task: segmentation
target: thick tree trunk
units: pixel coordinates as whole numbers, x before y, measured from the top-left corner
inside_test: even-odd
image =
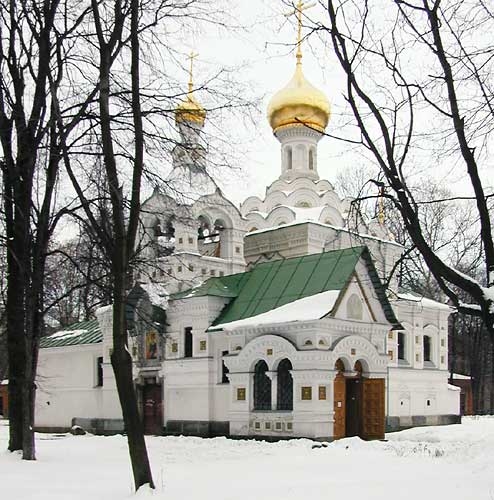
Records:
[[[153,489],[154,487],[144,436],[142,419],[139,412],[132,371],[132,359],[127,347],[127,331],[125,313],[125,297],[126,291],[125,280],[123,271],[115,281],[113,312],[113,351],[111,357],[111,362],[115,375],[116,383],[122,410],[125,428],[127,435],[130,456],[136,490],[147,483]]]
[[[23,235],[15,221],[11,219],[7,232],[9,239],[7,246],[8,283],[7,292],[7,336],[9,387],[9,442],[8,449],[12,451],[21,450],[23,445],[23,416],[24,410],[23,393],[26,382],[26,369],[25,306],[25,298],[26,280],[22,268],[23,258],[22,241]]]

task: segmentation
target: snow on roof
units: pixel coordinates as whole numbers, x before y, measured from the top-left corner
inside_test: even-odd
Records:
[[[461,388],[457,386],[451,384],[447,384],[447,386],[448,390],[460,392],[458,391],[461,391]]]
[[[304,207],[288,207],[294,212],[296,217],[296,221],[313,221],[318,222],[322,211],[327,207],[323,206],[317,207],[310,207],[312,208]]]
[[[449,305],[430,299],[410,293],[398,293],[397,296],[398,300],[406,300],[406,301],[419,303],[423,307],[450,311],[453,309]]]
[[[401,244],[389,239],[380,238],[369,234],[361,233],[351,230],[347,228],[324,223],[318,221],[312,220],[296,220],[289,223],[256,230],[250,232],[246,234],[246,237],[266,232],[273,231],[286,227],[288,227],[305,223],[309,223],[316,224],[323,227],[327,227],[333,229],[337,231],[342,231],[352,235],[356,237],[364,239],[377,241],[388,244],[404,248]],[[289,208],[293,210],[292,206],[287,208]]]
[[[73,330],[64,330],[56,332],[46,337],[49,339],[66,339],[76,337],[78,337],[88,332],[87,331],[86,329],[77,329]]]
[[[472,377],[471,376],[455,373],[453,373],[452,379],[463,380],[471,380]]]
[[[95,310],[95,314],[98,315],[103,314],[110,310],[112,310],[113,306],[112,304],[107,304],[109,305],[102,306],[98,308]]]
[[[8,379],[5,379],[1,381],[0,384],[1,385],[8,385],[9,381]]]
[[[330,290],[291,302],[266,312],[247,318],[217,325],[210,328],[211,330],[224,329],[228,330],[248,326],[257,326],[269,324],[285,323],[296,321],[308,321],[320,319],[332,310],[340,294],[340,290]]]
[[[40,348],[46,348],[59,347],[98,343],[102,342],[102,333],[100,329],[98,321],[96,319],[92,319],[72,324],[65,328],[40,339]]]
[[[162,285],[155,283],[145,283],[139,285],[147,294],[152,305],[158,306],[163,309],[167,309],[169,294],[167,291]]]

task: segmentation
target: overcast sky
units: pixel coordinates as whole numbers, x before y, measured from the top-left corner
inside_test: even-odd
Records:
[[[286,85],[292,76],[295,66],[294,44],[296,35],[295,18],[286,18],[283,14],[288,10],[281,0],[238,0],[228,3],[235,8],[230,11],[243,28],[229,33],[214,27],[207,28],[183,42],[199,53],[194,72],[198,84],[205,75],[211,74],[216,66],[239,67],[237,77],[248,84],[253,95],[263,99],[255,126],[248,121],[242,123],[228,122],[224,126],[233,127],[232,136],[235,140],[232,156],[242,169],[223,176],[219,182],[228,197],[237,203],[254,194],[263,196],[266,186],[276,179],[280,173],[280,154],[279,143],[273,135],[266,117],[266,107],[272,95]],[[303,62],[304,73],[310,82],[326,94],[331,104],[333,114],[337,115],[343,104],[341,94],[344,81],[332,53],[314,38],[303,46],[304,57]],[[337,171],[348,164],[349,158],[341,155],[344,146],[333,139],[323,138],[320,143],[318,164],[320,177],[334,181]],[[333,116],[328,127],[328,133],[331,133],[337,119]],[[315,6],[310,12],[313,17],[323,12]]]

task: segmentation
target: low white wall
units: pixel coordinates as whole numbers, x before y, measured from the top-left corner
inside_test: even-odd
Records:
[[[101,343],[89,345],[40,349],[38,370],[36,382],[37,387],[36,404],[36,418],[35,423],[37,427],[70,427],[72,418],[76,417],[91,418],[121,418],[121,412],[116,395],[114,384],[109,383],[113,375],[110,364],[104,366],[104,382],[103,387],[97,387],[97,358],[102,355]]]
[[[424,369],[420,370],[403,368],[389,368],[388,401],[388,416],[395,416],[444,415],[459,414],[459,391],[448,390],[448,372],[444,370]]]

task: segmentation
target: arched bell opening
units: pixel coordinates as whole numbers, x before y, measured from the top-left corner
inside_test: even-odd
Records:
[[[175,236],[174,217],[169,215],[164,221],[156,220],[152,227],[152,235],[157,257],[162,257],[170,255],[175,251]]]

